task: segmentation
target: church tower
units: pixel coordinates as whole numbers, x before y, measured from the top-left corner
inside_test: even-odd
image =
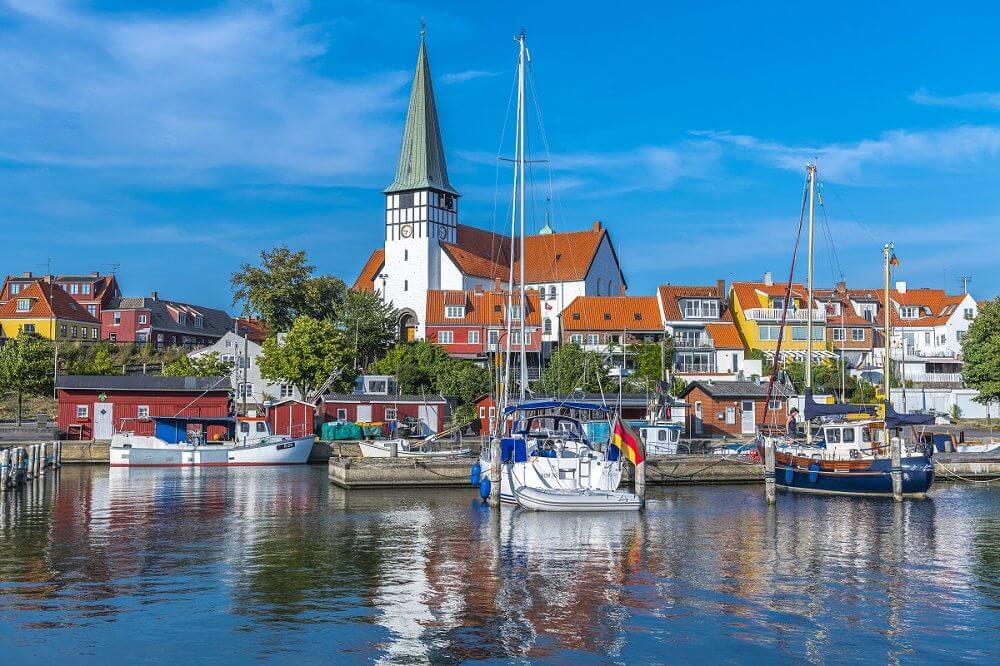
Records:
[[[441,288],[441,242],[457,243],[458,192],[449,182],[434,97],[423,29],[422,32],[395,180],[386,188],[384,297],[401,312],[400,330],[404,338],[423,337],[427,291]]]

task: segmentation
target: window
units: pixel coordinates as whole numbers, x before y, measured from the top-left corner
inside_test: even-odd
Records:
[[[241,433],[248,434],[250,431],[249,423],[244,421],[239,423]]]
[[[480,406],[479,409],[479,418],[483,420],[486,416],[486,410],[485,406]]]
[[[825,328],[821,327],[813,327],[813,340],[818,340],[820,341],[825,340]]]
[[[556,300],[556,289],[555,285],[551,285],[549,288],[549,297],[548,295],[549,300]]]
[[[964,338],[966,331],[962,331],[960,330],[956,332],[956,338],[959,342],[960,341]]]
[[[388,421],[393,421],[397,419],[397,409],[386,407],[385,412],[384,419]]]
[[[684,318],[718,318],[719,314],[719,301],[714,299],[684,299]]]
[[[440,344],[450,344],[454,342],[453,331],[448,330],[448,331],[443,330],[437,332],[437,342]]]
[[[496,415],[496,407],[494,406],[490,406],[489,409],[489,416],[490,420],[494,419]]]
[[[760,340],[763,341],[777,341],[780,333],[780,327],[776,326],[759,326]]]
[[[86,327],[81,327],[81,338],[84,339],[88,339],[89,337],[89,333],[90,329]]]
[[[904,319],[913,319],[918,318],[919,314],[918,307],[909,306],[907,307],[900,307],[900,317]]]
[[[853,428],[845,428],[843,431],[843,443],[855,443],[855,432]]]
[[[543,325],[543,333],[547,335],[552,333],[552,323],[551,318],[545,318]]]
[[[489,330],[488,335],[489,345],[497,345],[499,341],[499,331],[495,330]]]
[[[108,339],[112,342],[117,342],[117,333],[113,332],[111,332]],[[138,338],[137,341],[139,341]],[[63,334],[64,336],[64,331]]]
[[[81,292],[84,294],[89,294],[90,292],[90,284],[82,284],[81,287]]]
[[[294,394],[294,387],[290,384],[281,384],[279,387],[279,398],[291,398]]]
[[[975,312],[973,308],[966,308],[963,310],[964,318],[967,320],[972,320],[975,316]]]
[[[468,330],[468,343],[473,344],[479,344],[480,340],[479,330]]]
[[[522,310],[520,305],[513,305],[508,308],[508,318],[512,320],[520,320],[522,316]]]
[[[570,342],[572,343],[579,344],[583,344],[583,338],[582,334],[571,334],[570,337]]]
[[[587,334],[587,345],[595,345],[599,344],[599,334]]]
[[[78,330],[76,326],[71,326],[71,338],[77,338],[78,334]]]
[[[769,400],[769,410],[773,411],[782,410],[782,400]]]
[[[678,372],[715,372],[715,354],[708,352],[686,352],[677,354],[675,360],[675,366]]]
[[[463,318],[465,315],[465,306],[446,306],[445,311],[445,318]]]
[[[186,325],[187,323],[187,317],[186,313],[182,312],[178,312],[177,319],[178,324],[181,325]]]
[[[532,343],[532,335],[530,331],[529,332],[525,332],[524,339],[524,344],[527,345],[531,345]]]
[[[203,315],[199,314],[194,314],[194,323],[195,327],[204,328],[204,319]]]
[[[36,328],[35,324],[31,323],[25,323],[21,328],[22,332],[27,333],[36,333]]]
[[[841,442],[841,428],[828,428],[825,433],[827,442],[836,444]]]
[[[846,329],[842,328],[833,328],[832,331],[832,341],[844,341],[845,339]]]
[[[85,419],[89,417],[89,405],[76,405],[76,419]]]
[[[337,420],[342,421],[347,421],[347,410],[344,408],[338,408],[336,412]]]
[[[79,292],[79,284],[73,283],[69,285],[70,289],[70,294],[78,294]]]
[[[59,326],[59,336],[64,337],[66,337],[67,331],[67,327],[64,323]]]
[[[807,340],[807,328],[803,326],[793,326],[792,329],[792,339],[796,341],[800,341]]]
[[[141,324],[147,324],[148,320],[148,316],[145,314],[140,314],[138,317],[138,323]],[[118,323],[117,320],[116,323]]]
[[[113,315],[113,325],[117,325],[116,326],[121,324],[121,312],[116,311]]]
[[[404,249],[404,261],[408,261],[408,249]]]
[[[404,280],[404,291],[408,291],[408,280]]]
[[[17,283],[12,283],[10,286],[10,295],[14,295],[18,294],[21,290],[21,284]]]
[[[520,330],[515,330],[511,332],[511,344],[521,344],[521,334]]]
[[[851,335],[852,341],[859,342],[863,342],[865,339],[865,333],[864,329],[860,328],[851,328]]]
[[[97,306],[93,304],[91,304],[86,306],[86,308],[89,314],[93,316],[96,316],[97,312]]]
[[[254,394],[254,385],[251,383],[241,383],[239,387],[238,393],[240,398],[247,399],[252,399]]]
[[[931,333],[929,332],[925,332],[924,335],[924,341],[925,345],[930,345],[931,343]]]
[[[142,419],[148,419],[150,415],[149,411],[149,407],[146,405],[139,405],[137,408],[137,418]]]
[[[22,298],[17,300],[17,311],[22,312],[26,312],[30,310],[31,306],[31,299],[26,298]]]

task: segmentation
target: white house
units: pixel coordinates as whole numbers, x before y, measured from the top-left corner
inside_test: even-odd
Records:
[[[291,385],[270,382],[261,376],[258,361],[262,351],[261,345],[246,339],[231,330],[213,345],[199,349],[188,354],[191,359],[217,352],[221,360],[232,363],[231,383],[236,390],[236,397],[239,402],[245,397],[248,402],[263,403],[270,400],[277,400],[285,398],[302,399],[300,392]]]
[[[522,256],[509,236],[462,224],[459,219],[459,193],[449,180],[425,44],[422,36],[395,178],[385,190],[384,246],[373,251],[354,284],[354,289],[379,293],[400,311],[400,336],[404,339],[425,338],[428,291],[454,291],[491,290],[510,282],[512,251],[515,278],[520,276]],[[554,233],[548,223],[540,233],[525,238],[524,262],[525,284],[545,295],[543,306],[543,343],[559,342],[558,315],[576,297],[586,295],[618,295],[626,285],[610,236],[599,221],[586,230]]]
[[[970,294],[949,295],[944,290],[924,288],[908,289],[906,282],[897,283],[889,296],[894,307],[890,353],[893,360],[899,362],[905,379],[925,384],[957,384],[961,382],[962,363],[961,340],[978,313],[978,304]]]

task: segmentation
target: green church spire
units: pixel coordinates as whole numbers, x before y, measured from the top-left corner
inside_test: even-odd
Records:
[[[422,29],[417,62],[411,92],[395,180],[384,192],[389,193],[429,188],[457,195],[458,191],[451,186],[448,177],[437,114],[424,38]]]

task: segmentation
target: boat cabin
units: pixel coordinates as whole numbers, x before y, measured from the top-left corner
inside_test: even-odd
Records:
[[[649,453],[673,455],[677,453],[682,426],[676,423],[639,426],[638,433]]]
[[[154,436],[165,443],[187,446],[197,446],[207,444],[221,444],[235,441],[242,445],[253,445],[269,437],[271,433],[267,420],[263,417],[253,416],[236,417],[153,417],[154,425]]]

